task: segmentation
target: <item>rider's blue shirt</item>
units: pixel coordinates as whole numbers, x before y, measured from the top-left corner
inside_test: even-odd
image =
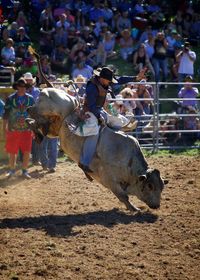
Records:
[[[100,114],[103,109],[102,107],[97,106],[97,99],[99,95],[99,91],[97,87],[94,83],[88,83],[86,89],[86,96],[87,106],[90,112],[92,112],[98,119],[100,116]],[[135,77],[131,76],[123,76],[121,77],[115,77],[115,78],[118,82],[119,85],[125,84],[133,81]],[[106,89],[109,90],[109,87]]]

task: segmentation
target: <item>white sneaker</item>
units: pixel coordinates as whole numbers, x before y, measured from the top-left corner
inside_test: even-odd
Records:
[[[15,174],[15,170],[10,170],[6,173],[5,177],[8,179],[14,176]]]
[[[22,177],[24,177],[26,179],[31,179],[32,178],[30,174],[29,174],[27,170],[23,170],[22,173]]]

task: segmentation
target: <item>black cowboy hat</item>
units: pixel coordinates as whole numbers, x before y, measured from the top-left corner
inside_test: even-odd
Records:
[[[94,75],[98,76],[109,81],[113,83],[118,83],[118,82],[114,77],[114,73],[112,69],[111,71],[111,69],[107,67],[102,67],[104,68],[97,68],[97,69],[93,71]]]
[[[17,90],[19,85],[20,86],[28,87],[28,84],[24,78],[19,78],[18,80],[14,82],[12,86],[13,88],[13,89]]]

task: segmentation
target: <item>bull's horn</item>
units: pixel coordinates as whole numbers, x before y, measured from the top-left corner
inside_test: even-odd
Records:
[[[145,181],[147,179],[146,175],[140,175],[139,177],[138,175],[139,181]]]

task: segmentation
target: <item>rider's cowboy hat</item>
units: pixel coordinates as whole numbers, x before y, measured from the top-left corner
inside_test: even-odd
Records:
[[[13,83],[12,88],[13,86],[13,89],[17,90],[18,88],[18,86],[27,87],[28,87],[28,85],[25,79],[23,78],[21,78],[19,79]]]
[[[35,79],[30,72],[28,72],[24,74],[23,77],[25,80],[32,80],[33,85],[36,81],[36,77]]]
[[[112,69],[111,71],[111,69],[107,67],[102,67],[104,68],[97,68],[97,69],[93,71],[94,75],[98,76],[99,77],[107,80],[113,83],[118,83],[118,82],[114,77],[114,73]]]

